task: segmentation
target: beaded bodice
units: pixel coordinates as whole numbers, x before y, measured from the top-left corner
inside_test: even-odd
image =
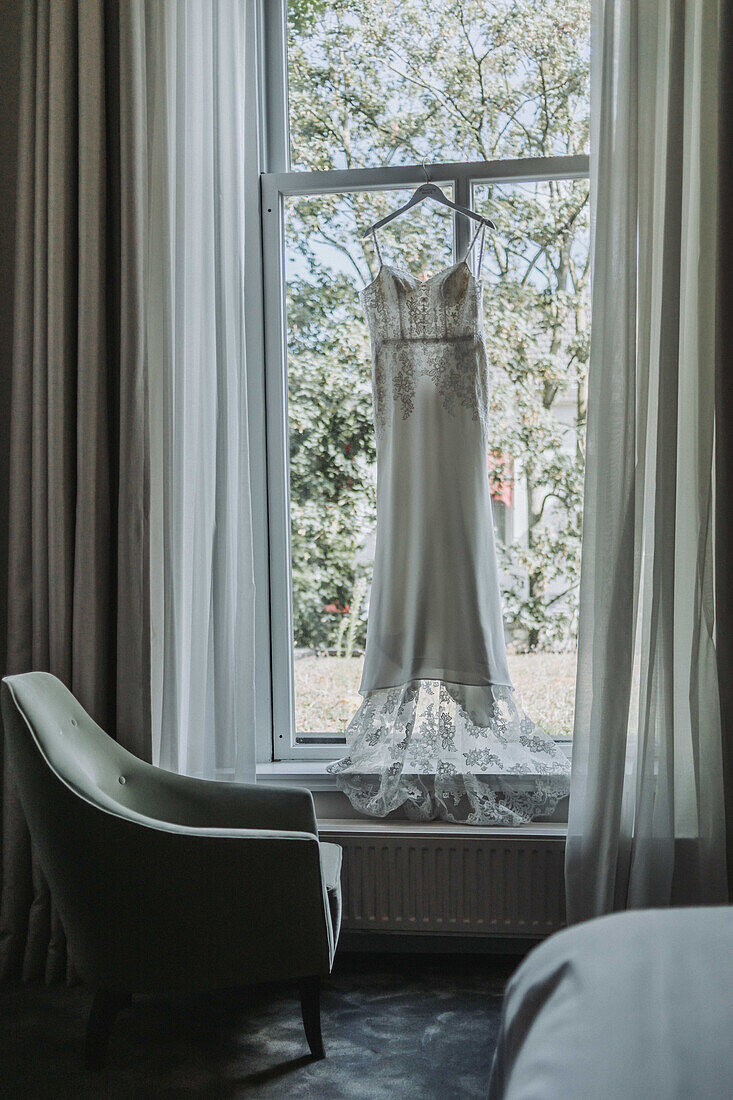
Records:
[[[425,281],[390,265],[382,264],[376,278],[360,293],[371,336],[375,422],[378,441],[395,418],[405,420],[413,415],[418,387],[422,388],[423,400],[430,399],[424,384],[432,383],[433,400],[449,415],[466,414],[486,431],[488,415],[488,374],[483,332],[481,282],[472,272],[465,259],[440,271]]]

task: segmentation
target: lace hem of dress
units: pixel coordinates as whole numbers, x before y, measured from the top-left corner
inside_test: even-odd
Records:
[[[328,771],[337,776],[337,784],[357,810],[369,816],[383,817],[399,809],[412,820],[441,820],[478,825],[519,825],[552,813],[560,800],[570,792],[570,762],[554,740],[518,707],[511,687],[492,685],[484,688],[418,679],[398,687],[370,690],[347,728],[348,756],[328,766]]]

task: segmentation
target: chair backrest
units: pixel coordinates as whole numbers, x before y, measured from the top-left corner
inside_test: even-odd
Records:
[[[131,821],[139,821],[140,816],[179,825],[209,827],[228,823],[211,816],[210,799],[197,806],[196,791],[187,786],[180,776],[142,761],[125,749],[99,727],[63,683],[51,674],[39,671],[5,678],[3,682],[3,714],[8,708],[7,736],[11,741],[11,750],[25,759],[29,793],[29,814],[33,816],[36,799],[30,796],[30,789],[48,780],[41,765],[51,770],[54,780],[73,792],[91,806]],[[78,805],[72,812],[79,813]]]
[[[3,712],[12,754],[22,756],[30,793],[43,774],[43,764],[52,771],[54,778],[91,804],[107,811],[124,815],[127,809],[144,812],[144,808],[132,805],[125,789],[127,779],[125,773],[138,771],[141,762],[116,742],[98,726],[62,682],[52,675],[44,672],[33,672],[5,678],[4,693],[12,705],[4,704]]]
[[[59,680],[49,674],[35,672],[6,678],[2,684],[2,714],[8,757],[34,845],[63,925],[73,957],[85,977],[95,969],[89,947],[99,935],[98,927],[106,916],[94,912],[94,895],[101,895],[98,851],[111,842],[110,825],[119,820],[120,806],[108,793],[114,779],[118,785],[124,751],[93,722],[78,702]]]

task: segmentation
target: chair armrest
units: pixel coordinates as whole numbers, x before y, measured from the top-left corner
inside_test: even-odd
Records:
[[[122,819],[101,813],[107,861],[93,861],[93,882],[84,884],[96,893],[96,904],[76,913],[77,926],[65,919],[72,957],[84,978],[97,984],[123,981],[132,991],[233,986],[249,982],[329,973],[334,949],[321,870],[319,842],[311,833],[255,830],[196,829]]]

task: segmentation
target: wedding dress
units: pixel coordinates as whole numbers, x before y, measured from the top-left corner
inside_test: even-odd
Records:
[[[551,738],[518,709],[507,666],[487,467],[489,396],[480,275],[483,235],[476,277],[467,263],[477,232],[464,259],[424,281],[383,262],[375,233],[380,272],[360,294],[371,334],[374,414],[377,446],[377,535],[361,692],[363,701],[346,732],[348,756],[328,766],[355,807],[368,815],[383,816],[398,809],[416,819],[440,818],[477,824],[517,824],[550,812],[569,789],[569,761]]]

